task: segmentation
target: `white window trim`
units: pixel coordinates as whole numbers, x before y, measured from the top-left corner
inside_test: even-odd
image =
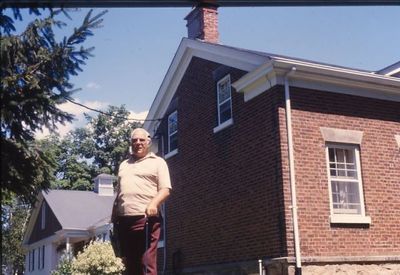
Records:
[[[167,157],[167,156],[170,157],[173,155],[177,154],[178,151],[177,148],[171,151],[170,148],[170,138],[171,134],[178,134],[178,130],[172,133],[169,132],[169,118],[174,115],[176,115],[176,119],[178,120],[178,116],[177,111],[173,111],[168,117],[167,125],[168,137],[168,153],[164,156]]]
[[[330,214],[330,223],[356,224],[371,224],[371,219],[369,216],[365,216],[365,206],[364,201],[363,186],[361,174],[361,165],[360,159],[359,150],[358,146],[351,145],[345,144],[325,144],[326,160],[328,181],[329,198]],[[332,194],[331,178],[330,174],[329,159],[329,148],[342,148],[346,149],[355,150],[355,159],[356,163],[358,184],[360,202],[361,214],[342,214],[334,213],[333,207]]]
[[[177,154],[178,154],[178,149],[174,149],[174,150],[164,155],[164,159],[167,159]]]
[[[217,101],[218,119],[218,125],[216,128],[219,126],[223,125],[227,122],[231,120],[232,120],[233,115],[232,104],[232,87],[230,77],[230,75],[228,74],[217,82]],[[229,99],[230,101],[230,112],[231,114],[230,119],[222,123],[220,121],[221,117],[220,116],[220,106],[228,100],[228,99],[221,103],[219,101],[219,89],[220,83],[224,82],[227,81],[230,83],[230,95]]]
[[[213,133],[216,133],[232,125],[233,125],[233,120],[231,117],[230,119],[221,124],[217,126],[213,129]]]

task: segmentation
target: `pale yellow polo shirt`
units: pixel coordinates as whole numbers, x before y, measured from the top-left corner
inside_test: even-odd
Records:
[[[164,159],[155,155],[155,154],[151,152],[146,156],[138,160],[131,158],[124,161],[120,164],[118,175],[119,185],[117,204],[118,216],[128,216],[143,215],[145,214],[145,210],[150,201],[154,198],[160,189],[165,188],[171,189],[171,184],[169,170],[167,164]]]

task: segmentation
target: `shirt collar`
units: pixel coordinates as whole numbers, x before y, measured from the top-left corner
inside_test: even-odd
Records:
[[[156,156],[153,152],[149,152],[147,155],[142,158],[138,159],[135,159],[133,155],[131,156],[130,160],[133,162],[139,162],[144,160],[148,158],[156,158]]]

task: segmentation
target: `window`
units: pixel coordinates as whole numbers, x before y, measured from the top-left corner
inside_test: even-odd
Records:
[[[218,126],[214,129],[214,133],[232,124],[232,109],[231,88],[231,84],[230,75],[225,76],[225,77],[218,81],[217,86],[217,98],[218,120]]]
[[[178,147],[178,120],[177,111],[172,112],[168,117],[168,148],[167,152],[169,153],[164,156],[167,158],[177,153]]]
[[[41,259],[42,263],[41,268],[43,269],[44,268],[45,256],[45,247],[43,244],[42,249]]]
[[[45,229],[45,223],[46,219],[45,221],[46,215],[46,206],[44,201],[41,208],[41,228],[42,230]]]
[[[338,144],[328,144],[326,146],[326,151],[328,170],[330,200],[331,216],[331,222],[336,223],[370,223],[369,217],[365,217],[364,200],[363,198],[359,149],[358,145]]]
[[[32,254],[32,265],[31,270],[34,271],[35,267],[35,249],[33,249]]]
[[[41,247],[39,247],[38,250],[38,258],[37,259],[38,269],[41,269]]]

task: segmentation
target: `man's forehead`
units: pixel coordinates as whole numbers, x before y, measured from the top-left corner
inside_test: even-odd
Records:
[[[147,139],[148,137],[148,133],[144,131],[139,130],[135,130],[132,134],[131,138],[134,139],[134,138],[138,138]]]

